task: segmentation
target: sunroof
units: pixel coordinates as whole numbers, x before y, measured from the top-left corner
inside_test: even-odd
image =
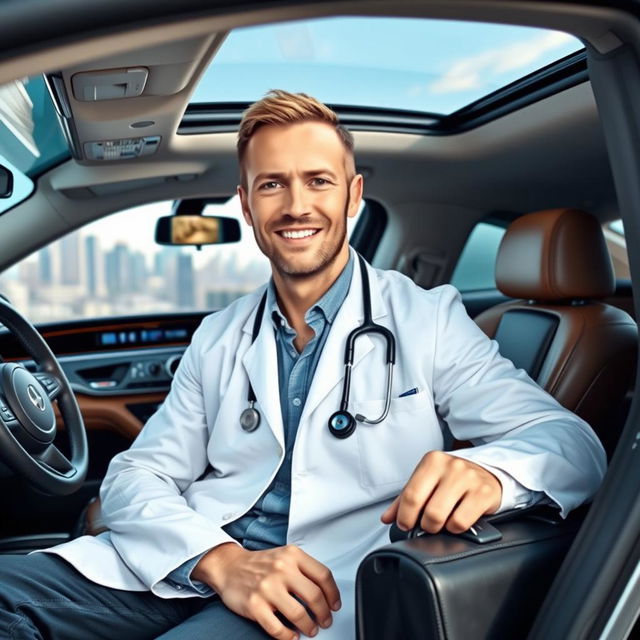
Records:
[[[579,39],[565,33],[517,26],[421,19],[376,17],[340,17],[298,21],[237,29],[231,32],[205,73],[192,99],[192,103],[254,102],[272,88],[306,92],[329,104],[349,106],[399,109],[446,115],[524,76],[583,48]]]

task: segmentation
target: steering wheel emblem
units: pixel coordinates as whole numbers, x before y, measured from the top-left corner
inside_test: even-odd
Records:
[[[45,403],[43,397],[33,385],[29,384],[27,388],[28,395],[31,402],[35,407],[44,412],[45,407]]]

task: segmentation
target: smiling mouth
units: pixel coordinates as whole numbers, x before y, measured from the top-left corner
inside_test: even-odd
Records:
[[[313,236],[319,232],[319,229],[303,229],[299,230],[283,230],[276,232],[281,236],[286,239],[302,239],[307,238]]]

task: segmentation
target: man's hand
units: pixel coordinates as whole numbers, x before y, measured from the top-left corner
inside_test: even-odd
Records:
[[[331,610],[337,611],[340,607],[340,595],[330,570],[297,547],[290,545],[262,551],[249,551],[233,543],[225,543],[209,551],[194,568],[192,577],[211,586],[218,594],[226,606],[237,614],[255,621],[271,636],[279,640],[293,640],[299,637],[298,633],[286,627],[273,612],[279,612],[307,636],[316,636],[319,626],[326,628],[332,624]],[[302,601],[315,617],[316,623],[294,595]]]
[[[424,456],[400,494],[383,514],[380,520],[389,525],[395,520],[401,529],[409,530],[416,526],[421,513],[420,528],[430,533],[436,533],[443,529],[455,534],[465,532],[483,515],[494,512],[499,508],[502,497],[502,485],[496,477],[484,468],[472,462],[438,451],[432,451]]]

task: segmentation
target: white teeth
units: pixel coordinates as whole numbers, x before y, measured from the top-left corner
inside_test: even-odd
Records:
[[[282,236],[288,239],[303,238],[311,236],[315,234],[318,230],[302,230],[298,231],[282,231]]]

